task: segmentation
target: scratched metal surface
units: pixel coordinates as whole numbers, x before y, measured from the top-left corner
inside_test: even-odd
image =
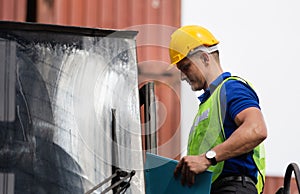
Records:
[[[136,170],[136,174],[131,181],[131,185],[126,193],[144,193],[144,181],[140,132],[140,118],[137,79],[137,69],[135,37],[134,33],[105,31],[97,34],[95,29],[90,31],[86,29],[67,29],[58,27],[23,25],[13,24],[13,27],[7,28],[8,23],[0,23],[0,42],[10,42],[16,44],[15,93],[15,121],[0,121],[0,170],[15,173],[15,193],[32,194],[40,193],[59,194],[82,194],[111,175],[111,154],[112,141],[111,137],[112,119],[112,109],[116,109],[116,124],[119,160],[114,164],[124,170]],[[104,189],[100,188],[95,194]]]

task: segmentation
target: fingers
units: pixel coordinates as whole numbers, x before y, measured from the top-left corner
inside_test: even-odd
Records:
[[[180,174],[183,166],[184,161],[183,160],[182,158],[179,163],[177,165],[174,171],[174,175],[176,179],[179,175],[179,172]]]
[[[184,162],[183,167],[181,173],[181,184],[184,185],[185,185],[187,177],[187,172],[188,174],[187,168],[187,164],[185,163]]]
[[[188,186],[190,186],[194,184],[195,177],[195,173],[191,171],[188,165],[188,162],[184,159],[186,158],[182,158],[176,167],[174,171],[174,175],[176,179],[181,173],[181,184],[183,185],[188,184]]]
[[[194,180],[195,174],[193,171],[191,171],[187,163],[184,163],[181,174],[182,175],[181,180],[181,184],[183,185],[187,184],[188,186],[192,186],[194,184]]]
[[[188,186],[192,186],[194,183],[195,177],[195,173],[192,171],[188,170],[187,176],[186,181],[187,179],[186,183],[187,181]]]

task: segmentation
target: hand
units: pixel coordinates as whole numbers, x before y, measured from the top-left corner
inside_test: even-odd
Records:
[[[176,167],[174,171],[174,175],[176,179],[181,172],[181,184],[184,185],[185,185],[187,182],[188,186],[192,186],[194,184],[195,180],[195,175],[203,172],[208,169],[209,165],[210,167],[210,162],[205,158],[204,154],[200,154],[202,155],[192,156],[186,156],[182,158]]]

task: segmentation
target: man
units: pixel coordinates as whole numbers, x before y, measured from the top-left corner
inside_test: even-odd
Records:
[[[232,76],[229,72],[223,72],[219,59],[219,52],[217,47],[218,41],[207,29],[199,26],[183,26],[174,32],[171,37],[170,48],[170,53],[171,63],[177,66],[181,73],[181,79],[187,81],[191,86],[192,90],[204,90],[204,93],[198,98],[201,102],[189,136],[187,156],[181,159],[174,172],[175,176],[181,175],[181,182],[190,186],[194,183],[195,175],[208,170],[213,171],[211,193],[246,193],[244,194],[260,193],[263,191],[265,163],[264,156],[264,151],[262,143],[267,136],[267,130],[259,104],[259,100],[252,86],[246,81],[241,78]]]

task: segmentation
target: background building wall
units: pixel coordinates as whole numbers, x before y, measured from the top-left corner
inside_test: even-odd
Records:
[[[1,20],[18,21],[24,21],[26,20],[26,16],[27,0],[0,0],[0,18]]]

